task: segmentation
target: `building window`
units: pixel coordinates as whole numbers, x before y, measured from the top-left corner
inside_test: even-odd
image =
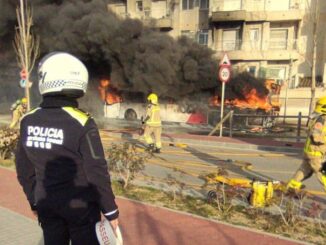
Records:
[[[200,9],[209,9],[209,0],[200,0]]]
[[[278,29],[276,30],[271,30],[270,33],[270,43],[269,48],[275,50],[286,50],[287,48],[288,34],[288,30],[286,29]]]
[[[252,28],[254,29],[250,29],[250,41],[251,49],[255,50],[259,50],[260,48],[260,36],[259,29],[257,28]]]
[[[286,68],[284,67],[270,67],[272,68],[267,68],[266,71],[266,78],[271,79],[284,80],[285,78],[286,72]]]
[[[247,70],[252,76],[255,76],[256,74],[256,66],[249,66]]]
[[[150,7],[151,13],[151,17],[157,19],[163,18],[167,16],[167,1],[163,1],[159,0],[160,1],[152,1],[151,4],[151,9]]]
[[[223,37],[222,44],[222,48],[224,51],[233,50],[239,50],[241,41],[240,40],[240,30],[238,29],[234,29],[230,30],[223,30]]]
[[[207,46],[208,44],[208,30],[200,30],[197,34],[198,38],[198,42],[199,44]]]
[[[136,1],[136,11],[138,12],[142,12],[143,10],[143,1]]]
[[[194,8],[194,1],[196,0],[182,0],[182,9],[185,10],[189,10]]]

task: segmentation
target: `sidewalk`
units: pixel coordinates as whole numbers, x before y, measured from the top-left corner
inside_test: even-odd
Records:
[[[305,244],[299,242],[246,228],[229,225],[221,222],[216,222],[191,215],[133,201],[121,198],[117,198],[120,212],[120,222],[124,238],[125,244],[136,245],[192,245],[203,244],[207,245],[224,244],[249,244],[253,245],[276,244],[280,245],[301,244]],[[41,231],[37,224],[36,219],[30,210],[22,190],[17,181],[15,172],[4,168],[0,168],[0,244],[12,245],[43,245]]]

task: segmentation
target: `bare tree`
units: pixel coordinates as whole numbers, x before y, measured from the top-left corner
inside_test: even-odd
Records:
[[[320,16],[319,7],[319,0],[311,0],[310,2],[307,0],[307,4],[309,11],[309,18],[312,24],[312,40],[313,42],[312,47],[313,49],[311,62],[309,62],[311,65],[311,74],[312,78],[311,87],[311,96],[309,108],[309,115],[311,114],[314,109],[315,104],[316,88],[316,69],[317,49],[317,25],[319,21]]]
[[[16,32],[14,42],[14,46],[17,57],[18,63],[21,69],[25,71],[26,75],[25,94],[26,99],[27,97],[27,110],[30,110],[30,92],[29,90],[31,85],[30,83],[29,76],[35,64],[35,62],[39,54],[39,38],[31,34],[31,29],[33,22],[32,13],[31,8],[27,6],[27,1],[20,0],[20,6],[16,10],[17,19],[18,25],[15,30]]]

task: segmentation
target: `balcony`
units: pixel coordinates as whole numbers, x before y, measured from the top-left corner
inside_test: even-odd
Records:
[[[143,23],[148,26],[155,28],[162,29],[173,29],[173,22],[172,17],[170,14],[170,10],[165,8],[157,8],[155,9],[145,8],[140,17]]]
[[[173,29],[173,24],[172,17],[167,16],[159,19],[151,18],[142,18],[144,25],[149,26],[160,29]]]
[[[213,22],[228,21],[286,21],[301,20],[303,17],[303,13],[301,5],[299,0],[216,0],[215,5],[211,7],[211,19]]]
[[[295,60],[299,58],[299,53],[297,49],[297,40],[271,40],[264,42],[252,41],[230,40],[225,40],[223,41],[214,43],[215,48],[217,56],[223,54],[221,53],[227,52],[230,59],[233,60],[244,60],[248,61],[261,60],[288,60],[292,59]]]

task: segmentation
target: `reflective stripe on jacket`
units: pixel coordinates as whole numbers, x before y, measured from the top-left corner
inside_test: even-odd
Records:
[[[146,125],[151,126],[161,126],[160,109],[159,105],[155,105],[151,104],[147,107],[146,117],[150,118],[146,121]]]
[[[324,114],[313,119],[312,120],[309,124],[308,129],[308,133],[304,148],[304,153],[308,155],[308,156],[317,157],[323,157],[326,151],[326,117]]]

